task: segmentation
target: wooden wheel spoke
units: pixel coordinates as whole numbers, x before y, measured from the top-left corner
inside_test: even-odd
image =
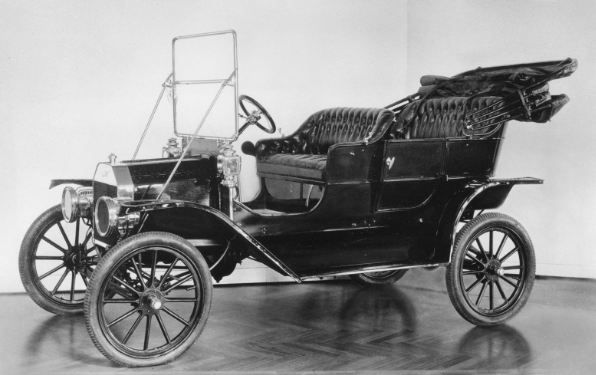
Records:
[[[144,349],[142,350],[147,350],[148,348],[151,330],[151,326],[152,316],[153,315],[149,314],[147,316],[146,330],[145,332]]]
[[[513,249],[508,253],[501,259],[498,260],[502,263],[504,262],[515,253],[519,250],[518,247],[516,247]]]
[[[135,307],[133,309],[124,314],[118,318],[107,324],[107,326],[108,328],[118,323],[127,318],[139,310],[137,309],[139,308]]]
[[[139,300],[137,299],[116,299],[110,298],[112,299],[104,299],[103,302],[105,304],[111,304],[113,303],[117,304],[134,303],[138,303]]]
[[[51,295],[55,295],[59,288],[63,282],[66,276],[69,272],[69,271],[70,270],[66,269],[57,283],[51,293]]]
[[[165,302],[194,302],[198,301],[198,298],[167,298],[166,297]]]
[[[518,281],[521,279],[521,275],[519,274],[515,274],[505,273],[504,276],[506,276],[510,278],[514,279]]]
[[[51,240],[44,236],[43,235],[42,239],[63,253],[66,253],[67,251],[57,244]]]
[[[192,274],[191,274],[179,280],[175,283],[171,285],[168,289],[164,290],[163,293],[166,294],[178,286],[191,279],[192,278]]]
[[[509,270],[520,269],[523,267],[519,266],[506,266],[508,267],[503,267],[504,270]]]
[[[74,246],[78,246],[79,244],[79,239],[80,223],[81,219],[79,217],[76,222],[76,228],[75,233]]]
[[[508,237],[506,234],[504,234],[500,244],[494,257],[498,259],[502,250],[503,250],[505,243]]]
[[[506,277],[501,275],[498,275],[499,277],[500,278],[512,286],[517,289],[518,288],[518,284],[516,284],[511,281]]]
[[[490,310],[493,310],[494,308],[494,287],[493,282],[490,282],[489,285],[489,306]]]
[[[482,278],[480,279],[478,279],[465,290],[466,293],[468,294],[484,279]]]
[[[72,246],[62,226],[61,222],[58,222],[57,224],[64,239],[66,243],[68,248],[71,248]]]
[[[142,276],[141,271],[138,266],[133,256],[131,259],[131,260],[135,272],[143,288],[143,290],[146,290],[147,287],[144,281]]]
[[[484,249],[479,239],[477,237],[475,241],[479,248],[481,253],[486,261],[488,261],[488,258]]]
[[[56,267],[39,277],[39,280],[41,280],[50,275],[54,273],[60,269],[66,266],[64,262],[62,263]]]
[[[164,305],[161,310],[165,312],[169,315],[184,325],[187,326],[189,325],[189,322],[188,322],[178,315],[166,307]]]
[[[88,231],[84,240],[82,244],[82,248],[86,248],[86,246],[88,242],[91,238],[92,234],[91,231]],[[93,246],[92,250],[95,249],[95,246]],[[91,251],[87,252],[88,253]]]
[[[140,292],[136,290],[136,289],[129,285],[125,282],[116,276],[114,275],[113,274],[112,278],[119,282],[122,285],[127,289],[133,292],[138,295],[140,295]]]
[[[489,233],[489,258],[491,258],[492,260],[493,254],[493,235],[494,231],[492,230],[490,230]]]
[[[142,320],[143,316],[143,314],[139,313],[139,315],[125,336],[122,341],[122,344],[126,344]]]
[[[505,301],[506,302],[508,302],[508,298],[506,296],[498,279],[496,281],[495,279],[496,286],[497,284],[497,289],[498,289],[501,296]]]
[[[159,313],[155,315],[157,320],[164,337],[165,338],[167,343],[170,344],[171,342],[170,338],[165,325]]]
[[[484,281],[480,292],[475,302],[476,306],[478,306],[485,293],[488,282],[489,281]]]
[[[64,260],[64,257],[60,256],[35,256],[35,259],[38,260]]]
[[[462,275],[472,275],[480,273],[482,273],[485,271],[481,270],[468,270],[470,271],[466,271],[462,272]]]
[[[160,282],[159,283],[158,288],[159,290],[162,286],[164,282],[169,276],[172,271],[179,260],[177,257],[171,264],[161,278]]]
[[[155,278],[156,273],[157,257],[157,250],[154,250],[153,253],[153,260],[152,264],[150,277],[148,286],[150,287],[153,285]]]
[[[70,291],[70,300],[71,302],[74,301],[75,285],[77,272],[75,268],[74,270],[72,270],[71,288]]]

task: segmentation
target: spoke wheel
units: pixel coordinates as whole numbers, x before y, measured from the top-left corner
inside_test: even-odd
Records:
[[[58,314],[77,314],[83,312],[84,298],[88,281],[92,272],[98,261],[100,255],[99,250],[92,242],[91,238],[92,234],[89,222],[79,219],[72,223],[67,223],[63,218],[60,205],[56,205],[45,212],[36,219],[26,234],[19,253],[19,269],[22,282],[28,294],[37,304],[48,311]]]
[[[350,275],[351,278],[358,283],[365,286],[376,285],[383,285],[390,284],[394,283],[403,277],[407,273],[408,269],[401,270],[395,270],[375,272],[371,272],[359,274]]]
[[[460,315],[472,323],[481,326],[500,324],[512,318],[522,309],[530,295],[535,275],[535,257],[532,243],[525,229],[514,218],[498,213],[489,213],[478,216],[463,227],[456,237],[452,258],[446,273],[446,283],[450,299]]]
[[[94,343],[105,356],[119,365],[130,367],[153,366],[168,363],[184,353],[194,342],[202,332],[210,310],[212,293],[211,275],[204,259],[195,247],[182,238],[169,233],[149,232],[130,237],[112,248],[101,260],[91,278],[85,300],[85,315],[88,331]]]

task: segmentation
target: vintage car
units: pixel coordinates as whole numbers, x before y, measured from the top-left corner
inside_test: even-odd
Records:
[[[409,268],[446,266],[447,293],[459,315],[479,327],[500,324],[514,317],[522,308],[530,295],[535,275],[535,253],[529,235],[515,219],[497,212],[482,213],[499,207],[516,184],[542,184],[539,178],[492,179],[509,120],[545,123],[569,101],[566,95],[550,95],[548,81],[571,75],[578,67],[575,59],[475,69],[451,77],[423,76],[418,92],[383,108],[328,108],[314,113],[291,135],[241,144],[242,156],[234,148],[236,139],[252,124],[271,134],[277,130],[273,119],[258,102],[245,95],[238,96],[238,72],[234,31],[176,37],[173,42],[173,65],[132,159],[118,162],[114,155],[97,166],[93,179],[52,180],[50,188],[66,183],[61,203],[44,212],[27,231],[20,251],[19,268],[24,288],[40,307],[57,314],[84,313],[88,330],[95,345],[109,359],[123,366],[152,366],[170,362],[190,348],[206,324],[212,300],[212,282],[231,274],[239,262],[250,257],[299,283],[310,278],[345,275],[364,285],[388,284],[399,280]],[[225,77],[181,79],[176,52],[180,43],[217,36],[231,37],[232,68]],[[141,160],[135,158],[165,91],[171,93],[176,137],[169,140],[161,158]],[[202,86],[216,87],[214,98],[204,109],[193,133],[182,133],[180,111],[183,87]],[[255,157],[260,191],[251,201],[241,201],[239,179],[241,160]],[[225,90],[233,100],[230,120],[216,123],[233,131],[206,135],[201,130]]]

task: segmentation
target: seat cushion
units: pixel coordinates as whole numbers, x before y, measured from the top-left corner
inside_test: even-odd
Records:
[[[327,159],[327,155],[297,154],[272,154],[261,158],[257,164],[257,172],[261,173],[278,175],[313,180],[324,181],[325,177],[325,171]]]

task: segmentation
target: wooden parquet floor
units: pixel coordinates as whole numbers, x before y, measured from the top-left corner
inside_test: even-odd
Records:
[[[2,334],[0,341],[1,374],[24,373],[191,373],[323,373],[332,374],[373,373],[442,374],[515,373],[596,374],[596,281],[553,279],[538,279],[527,307],[509,324],[490,329],[477,328],[464,321],[452,307],[445,291],[443,269],[430,272],[419,270],[410,272],[394,286],[375,288],[364,288],[348,280],[314,283],[216,287],[209,322],[197,343],[182,357],[168,365],[147,369],[122,369],[114,366],[97,351],[88,337],[83,317],[70,318],[54,316],[40,309],[25,295],[0,295],[0,326]]]

